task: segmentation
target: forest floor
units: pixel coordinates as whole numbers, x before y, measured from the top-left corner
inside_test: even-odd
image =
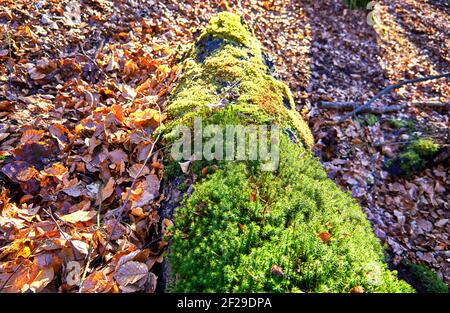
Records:
[[[415,135],[430,137],[443,146],[448,146],[450,137],[448,109],[413,105],[402,111],[379,115],[363,115],[339,122],[344,112],[320,108],[320,101],[349,101],[362,103],[385,87],[401,80],[447,72],[450,62],[449,8],[445,1],[420,0],[379,1],[373,13],[379,21],[374,27],[367,23],[367,10],[348,11],[339,1],[244,1],[235,4],[231,1],[139,1],[85,0],[78,2],[66,0],[5,0],[0,9],[0,183],[0,290],[4,292],[25,291],[77,291],[81,279],[83,292],[154,292],[167,241],[163,234],[172,221],[159,219],[158,211],[165,195],[159,190],[163,171],[161,145],[150,137],[155,127],[164,122],[164,100],[174,85],[179,72],[176,61],[178,46],[193,42],[192,28],[204,25],[213,14],[227,9],[240,14],[252,25],[282,80],[289,84],[300,111],[312,128],[316,141],[314,151],[323,163],[331,178],[360,201],[377,235],[386,247],[393,267],[409,262],[425,265],[435,270],[443,280],[450,284],[449,163],[437,162],[409,178],[392,177],[384,168],[386,158],[394,156]],[[448,102],[450,95],[448,80],[441,79],[402,87],[382,97],[374,106],[421,102]],[[392,127],[393,118],[415,127]],[[138,172],[149,152],[152,158],[143,171]],[[136,184],[128,194],[133,180]]]

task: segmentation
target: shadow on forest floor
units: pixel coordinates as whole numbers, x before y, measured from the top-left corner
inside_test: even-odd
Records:
[[[442,73],[449,69],[450,63],[450,52],[449,48],[445,46],[446,42],[450,35],[448,25],[441,25],[437,24],[438,20],[426,13],[438,7],[442,9],[442,5],[435,4],[431,5],[432,1],[426,1],[430,5],[424,4],[408,3],[408,1],[401,1],[401,3],[388,6],[388,11],[391,15],[396,17],[396,21],[402,29],[403,33],[416,48],[427,56],[434,66],[436,70]],[[443,14],[449,14],[449,12]],[[434,14],[438,14],[436,11]]]

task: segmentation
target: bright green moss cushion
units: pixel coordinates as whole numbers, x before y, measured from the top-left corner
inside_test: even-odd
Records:
[[[169,290],[181,292],[298,292],[349,292],[352,287],[361,286],[368,292],[409,292],[414,290],[407,284],[396,278],[395,272],[389,271],[385,263],[381,247],[360,207],[352,197],[339,189],[326,175],[320,164],[312,155],[282,136],[281,161],[278,172],[259,172],[257,167],[243,163],[223,163],[219,170],[194,186],[194,192],[177,211],[175,216],[176,228],[169,256],[174,282]],[[274,264],[281,268],[281,272],[273,271]],[[327,241],[326,234],[331,235]]]

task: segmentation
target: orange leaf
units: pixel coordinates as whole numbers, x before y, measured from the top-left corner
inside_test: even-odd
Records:
[[[125,118],[124,118],[122,106],[120,105],[113,105],[112,110],[113,113],[116,118],[121,122],[123,122]]]
[[[113,287],[114,283],[111,276],[107,276],[104,272],[96,271],[95,271],[87,277],[86,278],[81,288],[81,292],[97,293],[102,292],[106,292],[110,291]]]
[[[329,239],[331,238],[331,234],[327,232],[323,232],[318,235],[320,239],[321,239],[323,243],[328,243]]]
[[[158,162],[152,162],[151,167],[159,169],[163,169],[164,167],[164,165]]]
[[[29,194],[25,194],[27,195],[22,196],[19,201],[20,204],[26,203],[27,202],[32,199],[33,199],[33,196]]]
[[[114,179],[111,177],[108,181],[106,185],[102,188],[101,192],[102,200],[104,200],[110,197],[112,194],[114,190]]]
[[[49,267],[42,269],[34,279],[33,282],[29,283],[29,290],[35,293],[41,292],[53,279],[54,277],[54,271],[52,267]]]
[[[54,124],[49,127],[49,131],[53,137],[57,138],[60,141],[64,143],[68,141],[68,137],[65,135],[70,133],[69,132],[63,125],[59,124]]]
[[[275,275],[279,277],[282,277],[284,274],[283,269],[279,266],[275,264],[273,264],[271,268],[271,272]]]
[[[138,66],[137,65],[133,60],[130,59],[126,61],[124,65],[124,71],[123,71],[125,75],[129,76],[131,75],[138,70]]]
[[[143,110],[139,109],[129,115],[129,119],[131,124],[136,127],[140,127],[149,125],[149,123],[152,128],[156,128],[159,124],[160,120],[159,115],[159,111],[158,111],[154,109],[147,109]]]
[[[53,163],[51,167],[47,168],[43,171],[45,175],[50,176],[56,177],[58,180],[63,181],[63,180],[68,178],[69,175],[68,170],[63,164],[59,163]]]
[[[86,222],[92,219],[97,213],[96,211],[92,210],[90,211],[77,211],[73,213],[61,216],[60,215],[60,219],[64,221],[69,223]]]
[[[141,93],[142,93],[146,90],[150,89],[152,85],[153,80],[149,78],[150,79],[148,79],[143,83],[138,86],[137,85],[136,92]]]
[[[255,202],[257,197],[256,192],[257,191],[252,191],[251,196],[251,202]]]
[[[20,140],[22,144],[27,143],[31,143],[39,141],[44,135],[44,131],[42,130],[33,130],[32,129],[24,131]]]
[[[32,167],[28,167],[16,173],[15,179],[22,182],[26,182],[37,176],[38,174],[37,170],[35,170],[35,168],[31,166]]]
[[[350,289],[350,293],[364,293],[364,288],[361,286],[356,286]]]

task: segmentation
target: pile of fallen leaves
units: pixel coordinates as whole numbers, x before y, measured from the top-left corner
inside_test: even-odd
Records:
[[[394,177],[385,170],[386,160],[395,156],[415,137],[430,138],[439,143],[444,151],[448,151],[450,137],[448,107],[450,96],[449,80],[441,79],[402,87],[386,95],[374,104],[381,107],[392,104],[420,102],[447,103],[447,109],[423,106],[410,106],[407,110],[377,116],[373,122],[367,122],[367,115],[341,123],[337,122],[345,112],[318,109],[314,105],[309,113],[311,126],[316,139],[316,151],[323,161],[329,175],[361,202],[377,236],[391,249],[391,265],[401,265],[405,261],[428,266],[449,284],[450,280],[450,248],[449,179],[448,152],[445,158],[410,178]],[[447,72],[450,64],[450,56],[447,43],[450,33],[446,24],[450,11],[444,4],[430,1],[381,1],[375,8],[381,23],[373,28],[366,23],[364,11],[348,13],[341,5],[318,4],[309,10],[314,31],[313,79],[310,83],[312,104],[322,101],[351,101],[363,103],[384,87],[401,80]],[[412,126],[398,129],[392,125],[391,120],[401,121]],[[314,15],[320,10],[324,15]]]
[[[117,1],[86,1],[82,6],[76,1],[5,1],[0,15],[1,39],[0,58],[2,65],[0,75],[0,107],[2,120],[0,126],[1,183],[0,206],[0,288],[2,292],[53,291],[112,292],[155,291],[157,278],[154,273],[163,259],[164,248],[167,244],[163,235],[170,221],[159,218],[158,211],[161,202],[160,187],[163,166],[160,161],[162,155],[153,132],[166,118],[160,106],[179,72],[174,64],[174,49],[164,35],[154,36],[154,28],[161,34],[163,26],[157,22],[143,18],[138,5]],[[143,167],[146,157],[150,161]]]
[[[343,112],[317,109],[319,101],[365,101],[385,86],[402,79],[439,73],[449,67],[448,38],[448,7],[437,1],[380,1],[376,8],[382,21],[374,27],[367,24],[367,11],[350,11],[339,1],[218,1],[86,0],[80,1],[58,0],[5,0],[0,11],[0,178],[2,188],[0,202],[0,288],[2,292],[22,291],[121,292],[154,291],[167,243],[163,234],[171,222],[160,218],[162,163],[162,151],[153,132],[165,120],[163,103],[179,73],[175,65],[176,46],[193,41],[192,28],[204,25],[214,13],[228,9],[240,14],[250,23],[276,67],[279,75],[291,87],[300,110],[309,121],[317,141],[315,151],[322,159],[331,177],[361,201],[378,237],[391,248],[394,265],[403,260],[432,266],[448,283],[450,279],[449,198],[449,166],[437,164],[409,179],[389,176],[383,169],[385,159],[396,154],[411,137],[410,133],[390,127],[389,119],[412,120],[420,126],[418,132],[429,132],[442,144],[448,144],[448,115],[446,111],[412,107],[406,111],[378,117],[375,124],[368,125],[354,120],[337,123]],[[450,90],[445,79],[404,87],[383,97],[375,106],[413,101],[448,101]],[[150,160],[143,169],[142,164],[150,153]]]

